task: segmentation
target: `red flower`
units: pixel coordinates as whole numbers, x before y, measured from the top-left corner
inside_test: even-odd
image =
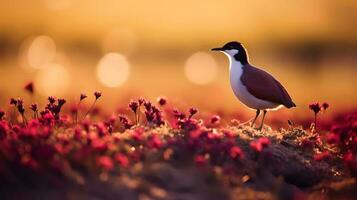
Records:
[[[4,137],[8,132],[10,129],[9,125],[7,121],[0,121],[0,138]]]
[[[194,163],[195,161],[196,165],[200,166],[204,166],[207,162],[207,160],[204,155],[196,155],[194,158]]]
[[[24,154],[26,155],[21,156],[21,164],[25,166],[35,170],[39,168],[39,163],[35,160],[28,154]]]
[[[114,169],[114,164],[112,160],[109,156],[99,156],[96,158],[97,166],[98,166],[102,168],[107,171],[110,171]]]
[[[30,109],[35,112],[38,111],[38,105],[36,104],[31,104]]]
[[[23,100],[22,99],[18,99],[17,102],[17,108],[20,114],[21,113],[23,115],[25,111],[23,103]]]
[[[143,104],[145,108],[147,111],[151,111],[152,107],[152,106],[151,102],[147,101],[146,100]]]
[[[339,136],[337,134],[333,133],[329,133],[326,137],[326,139],[327,143],[332,144],[339,144],[340,140]]]
[[[149,136],[148,145],[149,147],[157,149],[160,149],[162,146],[163,145],[161,140],[160,137],[155,134],[153,134],[153,136],[152,134],[150,138]]]
[[[320,112],[321,111],[321,107],[320,107],[319,103],[315,102],[317,103],[313,103],[309,105],[309,108],[316,114]]]
[[[158,104],[161,106],[163,106],[167,104],[167,102],[166,98],[162,97],[159,97],[157,100]]]
[[[263,149],[262,145],[258,142],[257,141],[253,141],[250,143],[250,147],[257,152],[261,152]]]
[[[232,131],[228,130],[223,130],[223,135],[224,133],[225,137],[229,138],[233,138],[234,137],[234,133]]]
[[[192,108],[189,109],[189,118],[192,118],[196,113],[197,115],[198,111],[197,109],[192,107]]]
[[[123,115],[119,115],[118,117],[120,122],[122,123],[125,129],[129,129],[134,125],[132,125],[127,117]]]
[[[87,98],[87,95],[83,93],[81,94],[80,95],[80,101],[85,100],[83,99]]]
[[[96,91],[95,90],[94,95],[96,99],[96,100],[100,98],[102,95],[102,93],[98,91]]]
[[[119,153],[115,156],[115,160],[123,167],[128,167],[129,165],[129,160],[128,158],[125,154]]]
[[[56,98],[52,96],[50,96],[49,95],[48,100],[50,104],[54,104],[56,100]]]
[[[322,105],[323,110],[327,110],[329,108],[329,104],[326,102],[325,101]]]
[[[352,153],[353,152],[349,152],[345,154],[343,158],[345,164],[354,175],[357,176],[357,156]]]
[[[34,92],[34,86],[33,82],[31,82],[27,83],[24,87],[24,89],[30,93],[31,94],[35,93]]]
[[[146,101],[143,97],[140,97],[138,100],[139,106],[143,105]]]
[[[59,107],[60,105],[60,107],[64,105],[66,102],[66,100],[61,98],[57,100],[58,104]]]
[[[71,151],[72,147],[72,145],[66,145],[66,146],[60,143],[56,143],[55,145],[54,143],[54,147],[56,151],[57,152],[61,155],[63,155],[67,154]]]
[[[215,124],[220,122],[220,117],[221,116],[216,115],[212,116],[210,120],[211,124]]]
[[[174,109],[173,112],[174,117],[180,120],[185,118],[185,114],[181,112],[176,109]]]
[[[139,103],[137,101],[131,100],[131,102],[129,104],[129,108],[135,113],[136,113],[139,107]]]
[[[95,151],[99,152],[103,152],[107,150],[108,148],[107,143],[101,139],[93,139],[91,145],[91,146]]]
[[[331,158],[331,153],[330,155],[329,151],[324,151],[324,152],[317,154],[314,155],[314,160],[319,161],[326,160]]]
[[[5,112],[2,110],[0,110],[0,120],[3,120],[1,119],[5,116]]]
[[[270,145],[270,140],[268,138],[264,137],[258,139],[254,141],[253,140],[250,144],[250,147],[257,152],[260,152],[269,145]]]
[[[310,150],[315,147],[316,143],[316,142],[312,140],[305,138],[307,139],[303,139],[300,143],[300,146],[304,148],[305,149],[310,149]]]
[[[232,148],[231,146],[230,153],[230,157],[233,159],[239,158],[239,159],[243,158],[244,155],[242,149],[237,146],[233,146]]]
[[[269,138],[265,137],[262,137],[257,140],[263,145],[261,146],[266,147],[272,143],[270,142]]]
[[[17,100],[13,98],[11,98],[9,103],[11,104],[9,105],[13,105],[16,106],[17,104]]]

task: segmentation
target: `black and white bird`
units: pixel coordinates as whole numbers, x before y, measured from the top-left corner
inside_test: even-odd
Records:
[[[268,110],[277,110],[284,106],[287,108],[297,107],[286,90],[279,81],[278,81],[269,73],[250,64],[247,52],[241,43],[234,41],[232,41],[219,48],[213,48],[212,51],[220,51],[227,55],[229,59],[230,83],[236,97],[249,108],[256,110],[256,114],[251,124],[253,126],[262,109],[263,115],[261,123],[258,129],[261,130],[263,126],[265,116]]]

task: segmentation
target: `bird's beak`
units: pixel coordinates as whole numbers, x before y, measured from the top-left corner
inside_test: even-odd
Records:
[[[225,49],[221,48],[212,48],[211,51],[223,51]]]

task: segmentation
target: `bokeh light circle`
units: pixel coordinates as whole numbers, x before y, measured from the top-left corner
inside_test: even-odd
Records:
[[[104,56],[101,59],[98,64],[97,69],[97,75],[100,82],[104,85],[108,87],[117,87],[123,84],[127,80],[129,76],[130,70],[129,62],[127,61],[126,57],[120,54],[116,53],[109,53]]]
[[[37,72],[34,82],[38,89],[38,92],[43,95],[48,96],[54,95],[55,96],[64,94],[67,90],[69,86],[70,78],[70,77],[69,73],[65,67],[59,64],[50,64]]]
[[[212,83],[210,82],[214,81],[217,75],[218,69],[217,65],[214,59],[210,54],[203,52],[196,52],[187,59],[185,67],[185,73],[188,80],[196,84],[202,85]]]
[[[42,68],[51,62],[54,58],[56,54],[56,47],[55,43],[52,38],[43,35],[35,38],[30,45],[28,49],[27,56],[29,66],[36,69],[40,69]]]

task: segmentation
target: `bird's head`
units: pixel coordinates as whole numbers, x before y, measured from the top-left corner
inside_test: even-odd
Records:
[[[224,53],[229,57],[244,64],[248,63],[248,58],[247,53],[245,49],[241,43],[236,41],[232,41],[227,43],[222,47],[221,47],[210,49],[213,51],[220,51]]]

